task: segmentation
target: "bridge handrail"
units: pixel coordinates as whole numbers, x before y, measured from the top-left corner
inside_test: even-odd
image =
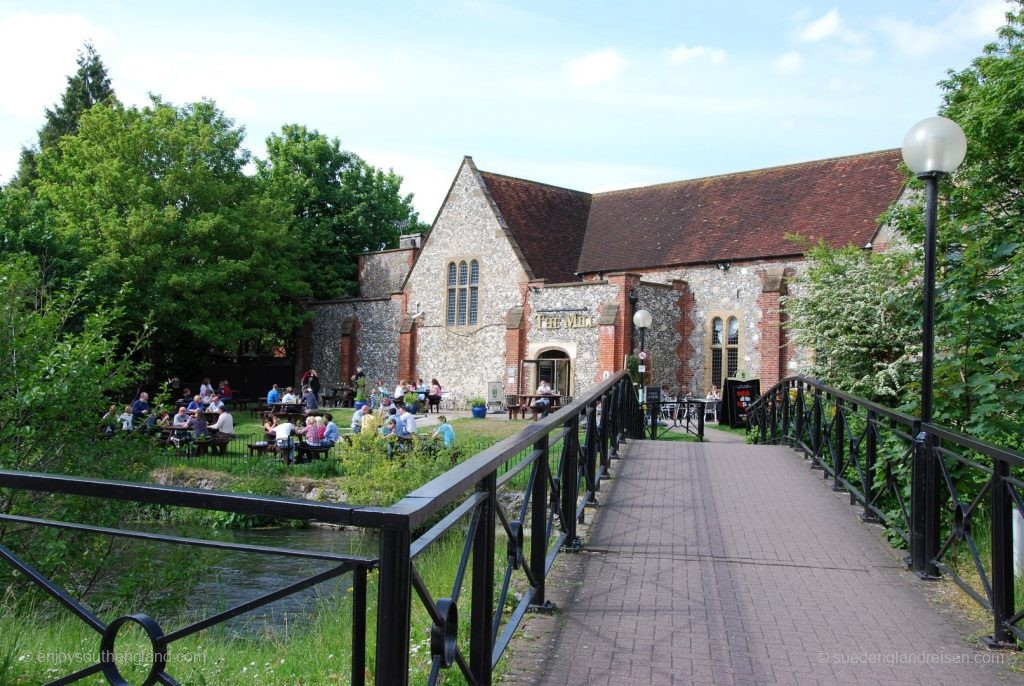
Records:
[[[996,646],[1024,640],[1024,610],[1016,601],[1014,592],[1012,522],[1014,508],[1024,512],[1024,455],[934,423],[923,423],[918,419],[803,376],[788,376],[767,390],[747,408],[748,427],[755,428],[755,440],[760,443],[785,443],[802,452],[833,481],[833,489],[849,491],[852,502],[861,503],[865,521],[882,521],[910,547],[909,565],[924,579],[946,574],[993,616],[993,633],[989,641]],[[991,518],[989,546],[992,554],[988,566],[982,563],[971,526],[985,508]],[[975,580],[962,577],[955,559],[958,543],[966,543]],[[909,504],[902,496],[909,485]]]
[[[151,679],[174,683],[166,671],[168,646],[174,641],[348,572],[353,572],[351,684],[363,684],[366,678],[368,572],[377,568],[376,684],[408,684],[412,599],[415,592],[431,619],[431,675],[427,683],[437,683],[442,669],[457,666],[470,683],[490,684],[492,671],[528,608],[547,608],[545,580],[560,549],[580,546],[576,525],[583,521],[585,508],[596,505],[597,493],[623,440],[643,437],[643,416],[629,375],[619,372],[576,401],[471,458],[414,491],[391,507],[366,507],[289,498],[211,491],[196,488],[127,482],[67,475],[0,470],[0,488],[39,493],[52,493],[245,514],[317,520],[379,531],[378,556],[326,555],[316,551],[241,545],[0,513],[0,533],[5,522],[146,540],[170,544],[215,547],[253,553],[324,559],[333,563],[332,568],[166,634],[153,619],[141,612],[104,624],[90,609],[0,542],[0,560],[4,560],[73,614],[83,619],[107,642],[125,622],[143,623],[154,638],[154,666]],[[463,553],[450,597],[434,599],[416,572],[413,558],[462,522],[467,522]],[[459,649],[458,601],[461,583],[469,575],[471,625],[468,660]],[[504,532],[507,540],[506,568],[495,599],[495,553],[497,532]],[[522,480],[527,481],[516,513],[497,499],[498,488],[514,487]],[[503,612],[514,573],[525,575],[525,591],[512,613]],[[110,683],[120,683],[115,665],[102,662],[87,668],[90,674],[102,671]],[[450,511],[426,531],[421,530],[450,507]]]

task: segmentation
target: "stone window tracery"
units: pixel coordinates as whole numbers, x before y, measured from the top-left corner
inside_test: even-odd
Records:
[[[463,260],[457,262],[453,261],[448,264],[447,282],[446,326],[453,327],[476,326],[478,321],[479,307],[478,294],[480,270],[478,261],[474,259],[469,261]]]

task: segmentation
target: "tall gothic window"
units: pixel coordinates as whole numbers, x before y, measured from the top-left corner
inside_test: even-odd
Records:
[[[475,259],[468,262],[464,260],[448,263],[447,278],[447,293],[446,324],[450,327],[476,326],[478,321],[478,312],[479,263]]]
[[[710,347],[708,353],[707,375],[708,379],[708,390],[714,384],[722,388],[726,379],[735,375],[738,370],[738,365],[740,342],[740,329],[738,317],[730,315],[715,315],[710,322]]]

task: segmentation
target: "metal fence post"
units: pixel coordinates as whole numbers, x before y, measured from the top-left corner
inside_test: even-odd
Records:
[[[698,410],[698,442],[704,442],[706,405],[704,403],[700,403],[697,408]]]
[[[874,499],[874,481],[877,458],[877,414],[873,411],[868,411],[866,428],[867,436],[867,442],[865,451],[864,470],[865,475],[862,484],[862,488],[864,496],[864,506],[862,516],[863,521],[878,522],[879,519],[870,506]]]
[[[540,453],[535,464],[531,496],[531,514],[530,569],[536,584],[532,606],[537,607],[551,607],[545,600],[545,577],[548,533],[547,528],[548,499],[547,490],[549,471],[549,438],[547,432],[533,445],[534,449]]]
[[[924,537],[927,499],[926,494],[926,467],[927,457],[925,445],[926,436],[921,430],[921,421],[915,421],[913,426],[914,446],[911,471],[910,556],[911,566],[914,572],[921,576],[925,576],[926,559]]]
[[[797,380],[795,387],[797,392],[796,405],[795,432],[794,448],[800,448],[803,442],[804,426],[804,408],[805,404],[804,399],[803,385]]]
[[[579,488],[578,459],[578,414],[565,424],[569,431],[563,440],[562,457],[562,469],[560,483],[560,519],[566,535],[566,546],[574,549],[579,547],[579,540],[577,536],[575,511]]]
[[[1009,491],[1010,464],[1006,461],[995,459],[993,467],[992,504],[992,551],[991,555],[992,575],[992,588],[993,634],[989,642],[994,647],[1004,647],[1014,642],[1013,634],[1006,628],[1006,621],[1014,615],[1015,603],[1012,545],[1012,527],[1013,503]]]
[[[925,458],[926,473],[925,480],[926,485],[924,531],[925,577],[931,579],[938,578],[940,573],[934,561],[940,546],[940,486],[941,472],[938,461],[942,459],[938,449],[938,439],[933,435],[927,432],[924,445],[926,451]]]
[[[650,416],[650,440],[656,440],[658,436],[658,415],[660,411],[660,402],[649,403],[647,405]]]
[[[845,461],[844,457],[845,449],[845,416],[843,400],[837,397],[835,408],[835,421],[834,440],[833,442],[836,447],[836,453],[833,464],[834,470],[832,491],[838,491],[845,490],[842,480],[842,474],[845,469]]]
[[[609,478],[610,459],[609,452],[609,438],[610,434],[609,429],[611,393],[606,392],[602,396],[600,401],[601,413],[600,436],[599,448],[600,448],[601,479]]]
[[[480,518],[474,535],[473,548],[470,647],[470,668],[478,683],[484,686],[492,684],[491,662],[494,643],[493,626],[494,606],[494,568],[496,489],[496,471],[492,472],[478,483],[476,491],[486,493],[487,497],[481,505]]]
[[[816,388],[814,392],[813,407],[813,426],[812,449],[812,468],[821,467],[820,454],[822,442],[822,411],[821,390]]]
[[[587,422],[585,452],[585,472],[588,489],[591,493],[591,504],[597,505],[597,500],[596,494],[600,486],[600,478],[597,470],[598,460],[598,433],[596,425],[596,405],[591,405],[587,410]]]
[[[783,414],[782,419],[782,435],[787,438],[790,436],[791,422],[790,401],[789,386],[790,382],[786,381],[781,387],[782,399],[782,410]]]
[[[376,666],[375,683],[379,686],[403,686],[409,683],[410,620],[412,580],[410,554],[411,535],[409,529],[382,529],[380,536],[379,549],[380,565],[378,595]]]

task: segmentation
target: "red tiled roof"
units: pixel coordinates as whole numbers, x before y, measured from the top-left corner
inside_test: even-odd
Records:
[[[877,218],[900,195],[905,179],[899,168],[901,158],[898,149],[594,195],[578,271],[591,272],[774,257],[802,254],[802,247],[785,237],[795,233],[834,246],[863,245],[872,239],[877,229]]]
[[[553,283],[575,280],[573,272],[597,272],[800,255],[803,247],[785,237],[794,233],[832,246],[863,245],[874,238],[879,215],[898,197],[906,180],[900,169],[900,150],[885,151],[592,195],[486,172],[480,173],[534,275]]]
[[[555,284],[577,280],[575,276],[584,238],[591,201],[590,194],[482,171],[481,176],[535,277]]]

